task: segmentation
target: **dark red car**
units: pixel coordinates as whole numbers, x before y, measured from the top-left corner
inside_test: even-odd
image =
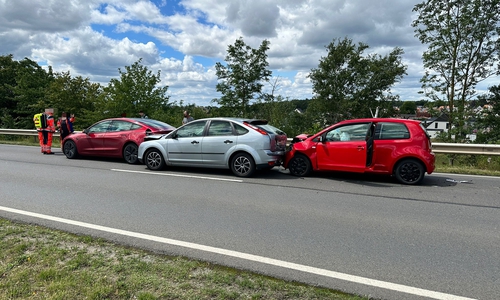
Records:
[[[80,156],[109,157],[116,157],[125,159],[126,162],[133,164],[138,162],[137,153],[138,147],[144,140],[146,136],[156,134],[165,134],[177,129],[166,123],[152,119],[142,118],[113,118],[103,120],[96,123],[79,133],[72,134],[65,138],[63,142],[63,151],[67,158],[72,159]]]
[[[338,171],[394,175],[398,181],[404,184],[419,184],[423,180],[425,173],[431,174],[435,167],[435,156],[431,148],[431,141],[425,129],[419,122],[415,120],[384,118],[372,118],[368,119],[358,119],[342,121],[310,136],[300,135],[292,141],[291,150],[287,152],[283,166],[289,169],[291,174],[297,176],[306,176],[313,171]]]

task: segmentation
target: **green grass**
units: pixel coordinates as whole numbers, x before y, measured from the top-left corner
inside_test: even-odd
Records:
[[[37,226],[13,222],[0,218],[0,299],[194,299],[339,299],[352,300],[369,298],[351,295],[328,289],[280,280],[248,272],[185,258],[161,255],[138,249],[130,248],[87,236],[81,236]]]
[[[436,154],[435,172],[448,173],[493,176],[500,176],[500,156],[472,155],[443,154]]]
[[[0,144],[24,145],[29,146],[39,146],[38,137],[34,136],[27,136],[7,135],[0,135]],[[55,134],[53,138],[53,144],[58,143],[59,143],[59,135]]]

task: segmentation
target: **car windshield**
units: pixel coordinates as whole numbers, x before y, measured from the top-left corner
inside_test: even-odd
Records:
[[[159,130],[173,130],[176,128],[168,124],[157,120],[141,118],[142,119],[134,119],[143,124]]]

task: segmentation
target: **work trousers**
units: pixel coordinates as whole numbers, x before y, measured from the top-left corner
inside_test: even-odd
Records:
[[[45,130],[39,130],[38,133],[40,144],[42,154],[43,153],[51,153],[51,149],[53,136],[53,132],[52,132]]]

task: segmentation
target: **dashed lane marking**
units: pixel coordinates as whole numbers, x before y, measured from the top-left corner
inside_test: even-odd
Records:
[[[177,177],[190,178],[201,179],[212,180],[221,181],[236,182],[240,183],[244,180],[234,179],[220,178],[216,177],[198,176],[179,174],[167,173],[161,172],[155,172],[135,171],[131,170],[115,169],[111,169],[111,171],[122,172],[135,173],[142,174],[157,175],[166,176]]]

